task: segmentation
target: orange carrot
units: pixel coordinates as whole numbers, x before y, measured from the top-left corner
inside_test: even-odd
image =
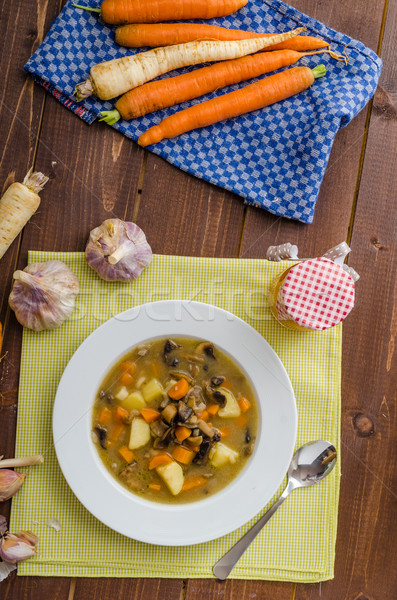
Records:
[[[128,463],[132,463],[132,462],[134,459],[134,455],[132,451],[126,446],[125,445],[118,449],[119,454],[123,457],[122,458]]]
[[[118,405],[115,411],[115,417],[120,421],[124,422],[125,419],[129,417],[129,412],[125,409],[119,406]]]
[[[168,394],[172,400],[179,400],[183,398],[185,396],[189,389],[189,385],[186,379],[182,378],[179,381],[168,390]]]
[[[179,442],[181,442],[188,438],[191,434],[191,429],[188,428],[184,426],[177,426],[175,430],[175,436]]]
[[[207,410],[205,409],[198,415],[200,419],[204,421],[208,421],[209,417],[209,414]]]
[[[178,112],[166,118],[157,125],[150,128],[139,137],[138,142],[142,147],[157,143],[163,139],[177,136],[193,129],[204,127],[220,121],[254,111],[299,93],[311,86],[316,79],[324,75],[326,71],[324,65],[320,65],[312,69],[305,67],[296,67],[273,75],[235,91],[201,103]]]
[[[183,492],[184,491],[188,491],[202,486],[207,482],[207,479],[202,476],[195,476],[197,477],[192,477],[186,480],[185,481],[182,487]]]
[[[129,372],[125,372],[121,377],[120,380],[123,385],[130,385],[133,381],[133,377]]]
[[[168,464],[168,463],[172,462],[172,458],[169,454],[165,453],[161,453],[163,454],[158,454],[153,457],[149,463],[149,470],[152,470],[162,465]]]
[[[154,23],[164,21],[170,21],[188,19],[209,19],[228,15],[234,13],[247,4],[247,0],[174,0],[170,1],[164,0],[103,0],[100,9],[86,7],[76,4],[72,5],[92,12],[100,13],[103,20],[109,24],[136,23]]]
[[[98,423],[101,425],[108,425],[112,420],[112,411],[108,408],[103,406],[99,413],[98,418]]]
[[[173,451],[172,454],[173,458],[177,461],[185,465],[190,464],[193,458],[195,453],[193,451],[186,448],[182,446],[176,446]]]
[[[239,428],[243,428],[247,423],[247,417],[244,415],[240,415],[240,416],[236,418],[236,424]]]
[[[219,432],[222,438],[227,437],[230,435],[230,431],[229,428],[225,427],[219,429]]]
[[[125,429],[125,425],[123,424],[115,424],[110,433],[109,438],[112,442],[117,441],[118,439]]]
[[[250,401],[246,398],[242,396],[239,400],[238,403],[240,407],[240,410],[244,413],[248,411],[251,406],[251,405]]]
[[[153,491],[159,492],[161,489],[161,485],[157,483],[150,483],[148,486],[149,489]]]
[[[131,375],[135,373],[136,369],[136,364],[132,361],[124,361],[121,365],[121,371],[130,373]]]
[[[220,407],[219,404],[212,404],[206,407],[208,408],[206,409],[209,415],[214,416],[218,413]]]
[[[178,44],[198,40],[220,40],[224,41],[245,39],[259,37],[269,37],[272,33],[262,33],[231,29],[212,25],[191,23],[163,23],[149,24],[134,23],[117,27],[115,34],[115,40],[119,45],[127,47],[155,47]],[[314,36],[300,36],[270,47],[264,50],[283,49],[293,49],[299,51],[313,50],[329,46],[328,42]]]
[[[223,382],[221,387],[226,389],[230,391],[232,391],[233,386],[232,383],[226,380]]]
[[[291,50],[282,50],[266,53],[256,54],[218,63],[176,76],[146,83],[126,93],[116,102],[114,110],[101,112],[102,119],[109,124],[113,124],[121,118],[126,120],[138,117],[206,94],[221,88],[265,74],[293,64],[303,57],[309,55]]]
[[[140,410],[140,412],[142,416],[147,423],[150,423],[159,419],[160,417],[160,413],[158,410],[150,408],[144,408]]]

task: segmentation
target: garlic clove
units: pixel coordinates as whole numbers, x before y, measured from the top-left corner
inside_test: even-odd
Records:
[[[9,299],[9,305],[14,310],[17,320],[25,327],[38,331],[55,328],[60,325],[70,316],[74,309],[75,299],[79,291],[79,282],[74,273],[61,261],[55,260],[28,265],[23,271],[19,270],[13,274],[14,282]]]
[[[20,488],[25,478],[26,474],[19,473],[15,471],[7,469],[0,469],[0,502],[5,501],[12,497]]]
[[[29,558],[35,554],[38,541],[38,539],[36,535],[29,531],[20,531],[16,534],[7,533],[0,541],[0,556],[3,560],[12,564],[18,563]]]
[[[101,278],[107,281],[131,281],[137,278],[145,267],[149,265],[152,259],[152,252],[144,233],[135,223],[123,221],[119,219],[108,219],[99,226],[91,231],[86,248],[86,257],[88,265],[95,270]]]

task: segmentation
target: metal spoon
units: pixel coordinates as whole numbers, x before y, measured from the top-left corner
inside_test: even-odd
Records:
[[[288,482],[286,487],[282,494],[275,503],[243,537],[214,565],[213,572],[216,577],[221,580],[225,580],[242,555],[263,527],[291,492],[296,488],[310,486],[320,481],[330,473],[336,464],[336,459],[337,455],[335,447],[329,442],[320,440],[320,441],[309,442],[297,450],[291,462],[288,472]]]

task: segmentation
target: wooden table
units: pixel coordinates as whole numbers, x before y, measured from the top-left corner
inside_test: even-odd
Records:
[[[0,453],[12,457],[14,449],[21,338],[21,328],[6,305],[14,269],[26,267],[28,249],[82,251],[90,229],[113,215],[137,222],[144,230],[155,253],[225,257],[264,257],[268,246],[290,241],[298,245],[301,256],[316,256],[345,239],[352,248],[350,264],[361,274],[356,308],[344,325],[342,405],[342,473],[335,579],[326,583],[308,585],[273,582],[231,581],[222,584],[211,580],[19,578],[14,574],[0,585],[0,596],[5,600],[86,600],[104,600],[118,598],[162,600],[198,600],[202,598],[294,600],[393,600],[397,594],[395,559],[397,532],[396,358],[397,354],[396,201],[397,142],[396,73],[397,56],[394,43],[397,17],[397,0],[293,0],[293,6],[361,41],[379,53],[385,62],[380,84],[373,101],[336,138],[317,205],[314,223],[308,226],[274,216],[262,210],[244,207],[241,198],[180,171],[103,124],[88,127],[25,75],[21,67],[40,44],[62,5],[62,0],[2,1],[0,24],[2,85],[1,90],[1,147],[0,178],[3,192],[12,181],[22,179],[31,165],[49,175],[52,181],[43,192],[40,209],[0,262],[0,320],[4,325],[3,359],[0,365]],[[8,514],[10,501],[0,508]]]

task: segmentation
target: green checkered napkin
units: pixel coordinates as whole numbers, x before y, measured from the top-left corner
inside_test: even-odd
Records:
[[[202,258],[154,255],[153,262],[135,283],[105,283],[87,266],[83,253],[29,252],[29,263],[57,259],[64,261],[78,276],[81,288],[76,309],[69,321],[56,330],[37,333],[24,329],[18,411],[16,456],[44,453],[45,464],[31,468],[23,486],[13,500],[10,530],[31,529],[40,537],[39,555],[18,565],[18,575],[113,577],[213,577],[211,567],[248,529],[256,519],[221,539],[193,546],[175,548],[145,544],[122,536],[99,522],[82,506],[68,487],[58,466],[52,442],[51,423],[53,402],[62,372],[76,349],[91,332],[115,314],[142,303],[168,299],[189,299],[213,304],[230,311],[250,324],[264,336],[279,355],[289,373],[296,396],[299,417],[297,447],[313,439],[328,439],[339,449],[340,423],[341,325],[325,332],[295,332],[282,328],[271,315],[265,298],[271,280],[292,263],[276,263],[263,260]],[[232,572],[231,577],[242,579],[267,579],[303,582],[315,582],[330,579],[333,575],[340,473],[340,459],[332,474],[318,485],[295,491],[268,523]],[[63,525],[59,532],[47,524],[54,517]],[[274,502],[281,488],[263,512]]]

